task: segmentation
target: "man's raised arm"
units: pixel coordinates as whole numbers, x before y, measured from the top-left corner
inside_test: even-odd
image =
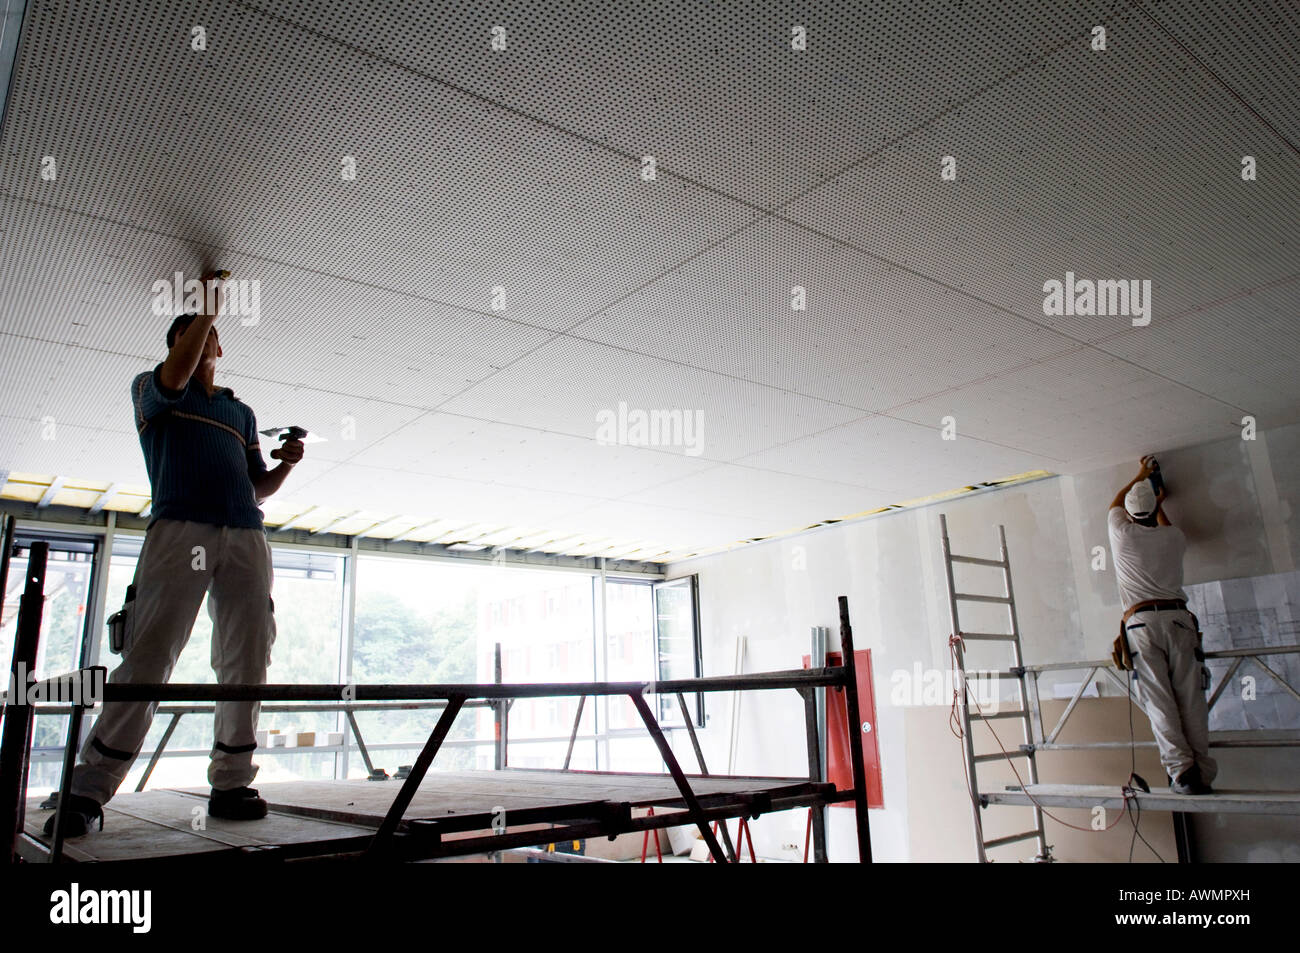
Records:
[[[1145,456],[1141,462],[1141,468],[1137,476],[1130,480],[1115,496],[1108,508],[1123,507],[1125,497],[1131,488],[1143,479],[1147,479],[1152,472]]]
[[[222,280],[209,271],[201,279],[205,290],[203,312],[196,318],[179,334],[160,370],[160,383],[166,389],[174,392],[184,390],[199,364],[208,335],[220,311]],[[207,314],[209,297],[207,291],[211,282],[216,282],[216,292],[212,297],[212,314]]]

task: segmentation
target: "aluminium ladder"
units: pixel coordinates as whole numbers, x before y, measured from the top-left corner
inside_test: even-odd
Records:
[[[1035,861],[1051,861],[1050,849],[1046,845],[1042,810],[1036,805],[1032,806],[1034,825],[1031,830],[985,841],[980,809],[987,804],[980,794],[977,772],[978,765],[1010,758],[1024,758],[1028,766],[1028,784],[1038,784],[1032,716],[1038,716],[1037,692],[1031,693],[1024,665],[1004,526],[998,525],[1000,558],[992,559],[952,554],[945,514],[939,514],[952,632],[957,639],[954,649],[958,670],[958,693],[979,863],[988,863],[987,850],[993,848],[1031,839],[1037,839],[1038,851]],[[993,673],[998,680],[1013,679],[1019,683],[1019,707],[1013,711],[999,711],[989,714],[970,711],[966,676],[965,641],[989,641],[1009,643],[1013,654],[1013,665],[1007,670]],[[1023,742],[1017,751],[975,754],[971,729],[972,720],[989,720],[1020,719],[1023,732]],[[960,624],[958,602],[1004,604],[1008,610],[1010,633],[1001,633],[965,631]],[[955,589],[953,566],[956,562],[1000,569],[1004,580],[1004,591],[1000,596],[960,592]]]

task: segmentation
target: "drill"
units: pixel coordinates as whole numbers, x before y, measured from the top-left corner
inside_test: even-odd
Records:
[[[1164,490],[1164,484],[1157,459],[1153,456],[1148,458],[1148,464],[1151,471],[1149,478],[1153,490],[1157,496]]]

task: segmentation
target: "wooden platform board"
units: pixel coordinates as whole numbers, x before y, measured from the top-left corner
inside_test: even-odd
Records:
[[[500,771],[429,772],[405,813],[406,818],[438,818],[452,815],[489,814],[502,807],[507,813],[524,809],[596,801],[627,803],[634,807],[669,805],[681,796],[671,776],[597,772],[508,769]],[[330,811],[346,822],[378,825],[388,810],[402,782],[394,780],[382,782],[354,781],[308,781],[265,785],[259,789],[272,809]],[[688,776],[693,792],[702,798],[712,795],[772,790],[807,784],[804,778],[713,778]],[[186,793],[206,793],[206,789],[195,788]]]
[[[204,829],[194,829],[195,808],[206,808],[207,790],[201,797],[177,791],[161,790],[119,795],[105,806],[104,831],[95,830],[86,836],[65,841],[65,855],[71,861],[98,862],[148,859],[214,853],[233,848],[309,842],[368,833],[367,829],[334,822],[273,813],[258,822],[241,822],[204,817]],[[46,846],[50,840],[41,830],[53,811],[39,809],[44,796],[28,798],[24,830]],[[34,855],[29,860],[44,859]]]
[[[1216,813],[1290,815],[1300,815],[1300,792],[1271,792],[1216,790],[1210,795],[1190,796],[1175,794],[1167,788],[1153,788],[1150,794],[1137,793],[1137,802],[1143,810],[1188,813]],[[1044,807],[1072,807],[1091,808],[1099,805],[1109,809],[1124,809],[1124,797],[1118,785],[1103,785],[1037,784],[1024,787],[1013,786],[1001,791],[981,792],[992,804],[1031,805],[1030,796]]]
[[[66,858],[77,861],[144,860],[217,853],[232,848],[293,844],[370,834],[378,827],[401,787],[402,781],[286,781],[256,785],[271,813],[262,821],[229,821],[208,817],[202,830],[193,829],[194,809],[206,806],[207,787],[120,794],[105,805],[105,828],[65,842]],[[640,807],[673,808],[680,795],[671,776],[604,772],[509,769],[501,771],[429,772],[405,814],[406,820],[490,814],[502,808],[506,813],[531,808],[554,808],[600,800]],[[756,792],[778,793],[807,786],[807,779],[770,777],[688,777],[697,797]],[[41,844],[49,844],[41,829],[52,812],[38,808],[43,796],[29,798],[25,828]]]

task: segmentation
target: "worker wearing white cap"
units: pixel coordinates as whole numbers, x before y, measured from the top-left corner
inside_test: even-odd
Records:
[[[1121,635],[1126,636],[1140,690],[1172,792],[1191,795],[1211,793],[1210,783],[1217,774],[1217,764],[1208,755],[1208,709],[1205,695],[1209,671],[1204,667],[1197,621],[1187,607],[1182,588],[1185,535],[1170,523],[1161,506],[1167,494],[1162,485],[1158,495],[1150,479],[1157,471],[1152,457],[1143,457],[1140,473],[1113,498],[1108,515],[1109,538],[1124,614]]]

